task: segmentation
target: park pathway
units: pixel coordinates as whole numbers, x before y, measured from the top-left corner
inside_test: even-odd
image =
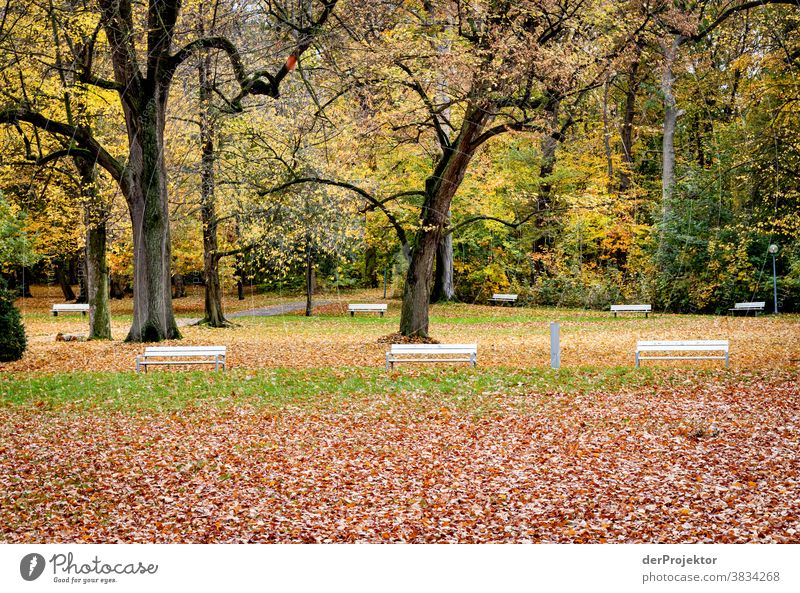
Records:
[[[299,310],[305,309],[306,301],[300,301],[298,302],[293,302],[234,312],[225,315],[226,318],[253,317],[260,317],[280,315]],[[197,324],[202,318],[178,318],[176,321],[178,326],[182,327]],[[317,307],[331,304],[337,301],[325,300],[320,301],[314,301],[313,306]]]

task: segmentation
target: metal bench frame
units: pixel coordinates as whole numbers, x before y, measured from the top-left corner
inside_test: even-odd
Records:
[[[147,367],[151,365],[173,365],[196,364],[213,364],[216,371],[225,368],[227,350],[226,346],[162,346],[160,347],[147,347],[144,353],[136,356],[136,373],[141,372],[142,366],[147,373]],[[153,358],[158,360],[151,360]]]
[[[386,371],[391,371],[395,362],[467,362],[474,368],[477,363],[477,343],[471,344],[393,344],[390,351],[386,353]],[[458,358],[454,357],[446,358],[430,357],[434,355],[463,355]],[[410,357],[415,355],[428,356],[424,358]]]
[[[729,367],[729,340],[670,340],[668,341],[638,341],[635,352],[635,365],[638,369],[641,360],[668,360],[691,359],[724,360],[726,369]],[[698,356],[680,355],[658,356],[641,356],[641,352],[704,352],[724,352],[724,356]]]

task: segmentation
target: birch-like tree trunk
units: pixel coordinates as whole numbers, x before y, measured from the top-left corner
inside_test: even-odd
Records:
[[[685,112],[678,109],[673,91],[674,77],[674,65],[681,45],[685,39],[682,35],[674,35],[672,40],[662,40],[661,44],[664,55],[664,62],[661,80],[661,89],[665,111],[664,116],[662,150],[662,221],[665,222],[671,217],[672,199],[675,181],[675,155],[674,140],[678,118]]]

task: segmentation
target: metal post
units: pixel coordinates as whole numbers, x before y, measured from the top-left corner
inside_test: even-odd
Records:
[[[774,305],[774,313],[777,314],[778,312],[777,291],[776,270],[775,255],[776,254],[772,253],[773,275],[773,283]]]
[[[556,369],[560,369],[560,326],[559,322],[550,322],[550,341],[551,363],[551,368]]]

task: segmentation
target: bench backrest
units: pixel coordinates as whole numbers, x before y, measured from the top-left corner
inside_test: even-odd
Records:
[[[88,311],[91,305],[88,304],[52,304],[52,310],[67,311]]]
[[[471,344],[393,344],[391,347],[391,354],[470,354],[477,353],[477,343]]]
[[[765,301],[759,302],[749,302],[735,303],[734,308],[737,309],[755,309],[753,308],[763,309],[765,306]]]
[[[675,341],[672,340],[668,341],[637,341],[637,351],[686,351],[717,350],[728,351],[729,347],[729,340],[691,340]]]
[[[226,356],[226,346],[167,346],[145,347],[144,356]]]
[[[388,304],[348,304],[348,310],[364,310],[368,311],[373,310],[377,311],[384,310],[388,308]]]
[[[652,310],[652,306],[649,304],[633,304],[629,305],[611,305],[611,311],[646,311],[648,312]]]
[[[492,299],[496,299],[498,300],[502,299],[515,300],[518,298],[518,294],[508,294],[497,293],[493,294]]]

